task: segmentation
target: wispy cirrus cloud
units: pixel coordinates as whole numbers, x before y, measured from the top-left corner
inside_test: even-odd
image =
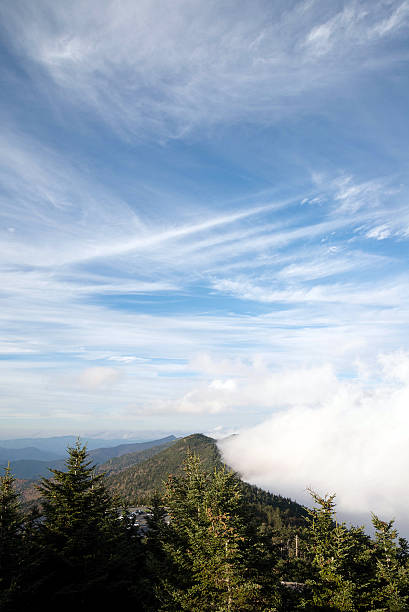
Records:
[[[355,304],[379,306],[399,306],[400,300],[405,299],[407,290],[407,279],[403,278],[398,282],[389,282],[387,286],[380,282],[376,288],[369,282],[365,287],[360,284],[343,284],[345,283],[307,286],[297,285],[284,289],[276,288],[269,289],[265,286],[254,285],[243,280],[220,280],[215,282],[214,286],[217,290],[229,292],[243,299],[272,303],[288,302],[292,304],[314,302],[326,303]]]
[[[211,429],[214,418],[254,421],[278,395],[266,381],[276,380],[278,364],[295,370],[304,381],[304,370],[327,362],[329,370],[348,376],[356,359],[369,360],[380,351],[406,347],[409,318],[407,264],[408,213],[406,175],[407,121],[406,102],[408,1],[384,2],[241,2],[96,2],[64,4],[18,0],[0,6],[0,41],[8,51],[0,61],[5,86],[0,112],[5,127],[0,138],[0,254],[3,415],[27,418],[29,401],[39,414],[68,424],[70,415],[92,425],[97,417],[109,428],[120,418],[129,425],[151,417],[173,425],[175,414],[189,430],[199,422]],[[248,406],[257,389],[263,390],[253,414]],[[284,392],[291,397],[291,376]]]
[[[399,40],[408,21],[408,2],[364,3],[347,2],[340,6],[316,2],[269,3],[259,0],[250,6],[246,2],[200,3],[123,2],[119,5],[106,1],[84,5],[80,2],[71,3],[69,8],[45,0],[35,6],[27,2],[3,6],[2,13],[6,30],[13,45],[48,76],[56,87],[75,104],[85,104],[126,137],[127,131],[155,134],[159,138],[178,137],[199,126],[251,118],[256,121],[269,122],[301,107],[313,106],[317,104],[316,92],[338,83],[341,87],[353,76],[384,64],[386,55],[392,62],[400,50],[383,44],[393,35]],[[343,60],[343,70],[334,70],[334,63]],[[22,11],[27,19],[20,19]]]

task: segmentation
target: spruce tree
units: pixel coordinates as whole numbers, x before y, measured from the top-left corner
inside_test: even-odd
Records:
[[[165,579],[168,584],[168,577],[172,569],[171,564],[167,556],[164,552],[163,546],[164,542],[168,540],[169,534],[169,527],[167,519],[167,510],[165,509],[163,499],[158,492],[154,492],[147,517],[147,522],[148,528],[145,545],[144,584],[143,583],[142,594],[144,605],[144,610],[155,612],[163,599],[162,588],[158,586]]]
[[[213,611],[254,610],[275,609],[267,606],[275,599],[275,593],[266,595],[251,564],[250,541],[247,537],[243,514],[241,486],[234,474],[225,469],[215,470],[210,473],[203,471],[198,456],[188,453],[182,476],[169,478],[166,488],[166,503],[170,517],[170,525],[163,531],[162,550],[167,562],[167,573],[158,580],[157,596],[160,602],[158,609],[165,610]]]
[[[19,587],[23,562],[23,539],[24,517],[20,507],[19,495],[15,488],[15,478],[12,476],[9,465],[5,470],[4,475],[0,477],[0,608],[6,610],[11,604]]]
[[[133,562],[140,553],[139,539],[132,526],[126,519],[119,520],[119,501],[113,498],[106,487],[104,474],[96,474],[94,467],[88,459],[86,448],[78,440],[74,447],[69,447],[65,470],[51,470],[53,478],[43,478],[38,488],[42,495],[42,519],[38,529],[38,540],[39,552],[31,564],[29,580],[35,601],[41,606],[47,605],[51,608],[78,605],[104,605],[135,602],[136,597],[135,586],[131,584],[131,569],[135,569]]]
[[[309,524],[308,537],[309,550],[312,564],[312,578],[306,582],[310,590],[310,596],[304,598],[304,607],[310,606],[315,610],[352,611],[356,609],[355,603],[356,595],[356,584],[347,574],[346,569],[352,556],[352,550],[354,546],[354,538],[346,527],[344,523],[338,523],[336,519],[334,495],[322,497],[313,491],[309,491],[317,506],[309,511],[309,516],[307,520]]]
[[[407,542],[402,537],[397,544],[397,532],[393,525],[394,521],[383,521],[373,514],[372,519],[375,530],[374,552],[376,563],[376,568],[373,588],[372,609],[381,612],[385,611],[402,612],[409,609],[409,578]]]

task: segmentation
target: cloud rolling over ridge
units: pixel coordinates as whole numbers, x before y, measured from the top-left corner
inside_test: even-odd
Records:
[[[409,531],[407,508],[409,504],[409,488],[407,484],[407,475],[409,468],[409,355],[401,353],[380,356],[376,370],[366,370],[367,379],[341,380],[324,371],[311,370],[309,378],[294,380],[303,399],[289,396],[287,405],[276,411],[256,426],[240,431],[239,435],[219,442],[224,460],[241,474],[246,481],[296,499],[301,502],[311,503],[305,488],[309,487],[321,494],[336,493],[337,508],[341,518],[355,522],[368,521],[371,510],[386,520],[396,518],[398,529]],[[320,399],[311,396],[311,385],[318,389],[327,387]]]

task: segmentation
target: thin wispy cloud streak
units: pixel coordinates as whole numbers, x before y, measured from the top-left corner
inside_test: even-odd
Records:
[[[180,137],[203,122],[210,124],[247,118],[264,121],[274,121],[286,112],[299,112],[301,105],[304,109],[317,104],[320,93],[337,85],[344,86],[353,75],[376,70],[388,59],[390,63],[401,59],[402,47],[390,43],[404,38],[408,20],[408,2],[370,3],[347,2],[331,6],[308,2],[253,2],[251,8],[246,2],[198,3],[123,2],[119,4],[106,1],[84,5],[76,1],[65,7],[46,1],[36,4],[20,1],[17,6],[4,4],[2,11],[4,29],[16,50],[45,72],[58,89],[61,96],[68,95],[74,104],[85,104],[126,137],[126,132],[154,131],[163,138]],[[334,70],[334,65],[343,61],[343,70]]]
[[[16,1],[0,5],[0,74],[5,85],[0,108],[3,129],[0,138],[0,342],[1,372],[0,425],[12,432],[45,429],[60,432],[100,428],[180,430],[251,427],[289,406],[296,377],[328,380],[329,392],[351,376],[359,380],[382,352],[408,351],[408,286],[409,190],[407,185],[409,2],[400,0],[385,2],[256,2],[141,1],[70,3]],[[282,388],[279,381],[283,367],[289,373]],[[306,382],[306,394],[314,391]]]

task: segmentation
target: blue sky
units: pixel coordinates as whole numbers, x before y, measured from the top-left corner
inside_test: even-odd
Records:
[[[261,422],[273,411],[316,396],[322,380],[358,380],[374,386],[382,354],[406,355],[408,350],[409,295],[408,250],[409,228],[408,175],[409,1],[184,1],[61,2],[17,0],[0,5],[1,132],[0,137],[1,361],[0,425],[2,437],[44,433],[229,431]]]

